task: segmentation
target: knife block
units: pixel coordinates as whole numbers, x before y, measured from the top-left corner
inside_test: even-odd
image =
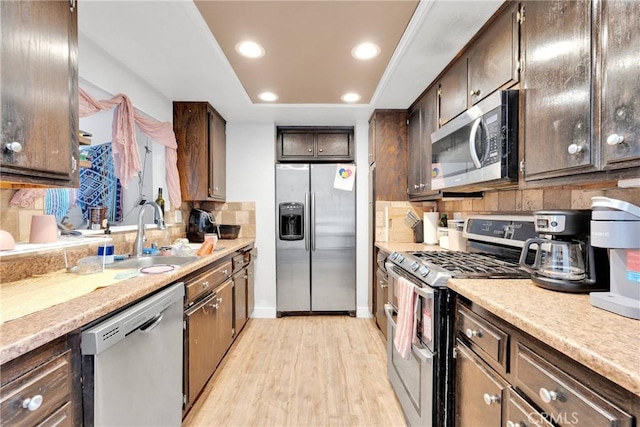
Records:
[[[423,243],[424,239],[424,231],[423,220],[419,220],[413,227],[414,241],[414,243]]]

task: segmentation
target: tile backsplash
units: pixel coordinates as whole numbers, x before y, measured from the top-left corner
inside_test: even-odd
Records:
[[[471,214],[508,213],[530,213],[537,210],[548,209],[591,209],[591,198],[595,196],[603,196],[626,201],[640,207],[640,188],[590,189],[562,188],[546,188],[544,189],[510,190],[501,190],[485,192],[483,198],[454,200],[434,202],[378,201],[375,206],[376,224],[375,237],[378,242],[413,242],[413,232],[404,220],[407,210],[411,210],[421,218],[423,212],[434,210],[447,214],[448,219],[453,219],[453,213],[461,213],[463,218]]]
[[[224,203],[212,202],[200,202],[199,207],[204,210],[210,211],[214,214],[216,222],[220,224],[240,225],[239,238],[256,238],[256,210],[254,202],[228,202]]]

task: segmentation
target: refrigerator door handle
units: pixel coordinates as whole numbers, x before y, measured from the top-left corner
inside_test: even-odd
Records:
[[[310,223],[311,230],[311,250],[312,252],[316,250],[316,215],[315,196],[315,192],[311,192],[311,225]]]
[[[306,210],[303,214],[304,230],[305,251],[309,252],[310,246],[310,221],[307,220],[307,213],[310,209],[310,194],[307,192],[305,192],[305,210]]]

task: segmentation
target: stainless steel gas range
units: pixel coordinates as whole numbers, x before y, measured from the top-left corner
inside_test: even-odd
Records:
[[[429,252],[395,252],[390,255],[385,264],[389,278],[389,303],[385,305],[388,322],[387,347],[388,363],[387,367],[389,379],[402,406],[407,423],[411,426],[453,426],[452,354],[453,350],[453,301],[447,283],[450,278],[528,278],[529,274],[520,269],[518,262],[525,240],[537,236],[532,216],[476,215],[465,220],[464,235],[468,240],[468,252],[437,251]],[[396,284],[401,277],[412,283],[418,300],[416,330],[417,342],[413,344],[409,359],[403,359],[394,346],[398,305]]]

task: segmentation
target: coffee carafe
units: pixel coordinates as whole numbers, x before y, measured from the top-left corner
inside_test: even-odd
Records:
[[[543,288],[557,291],[582,293],[609,289],[609,265],[606,250],[592,247],[589,241],[591,210],[545,210],[533,212],[535,230],[541,236],[525,241],[520,260],[520,265],[526,270],[530,272],[532,281]],[[536,251],[533,263],[527,263],[528,255],[532,249]]]

